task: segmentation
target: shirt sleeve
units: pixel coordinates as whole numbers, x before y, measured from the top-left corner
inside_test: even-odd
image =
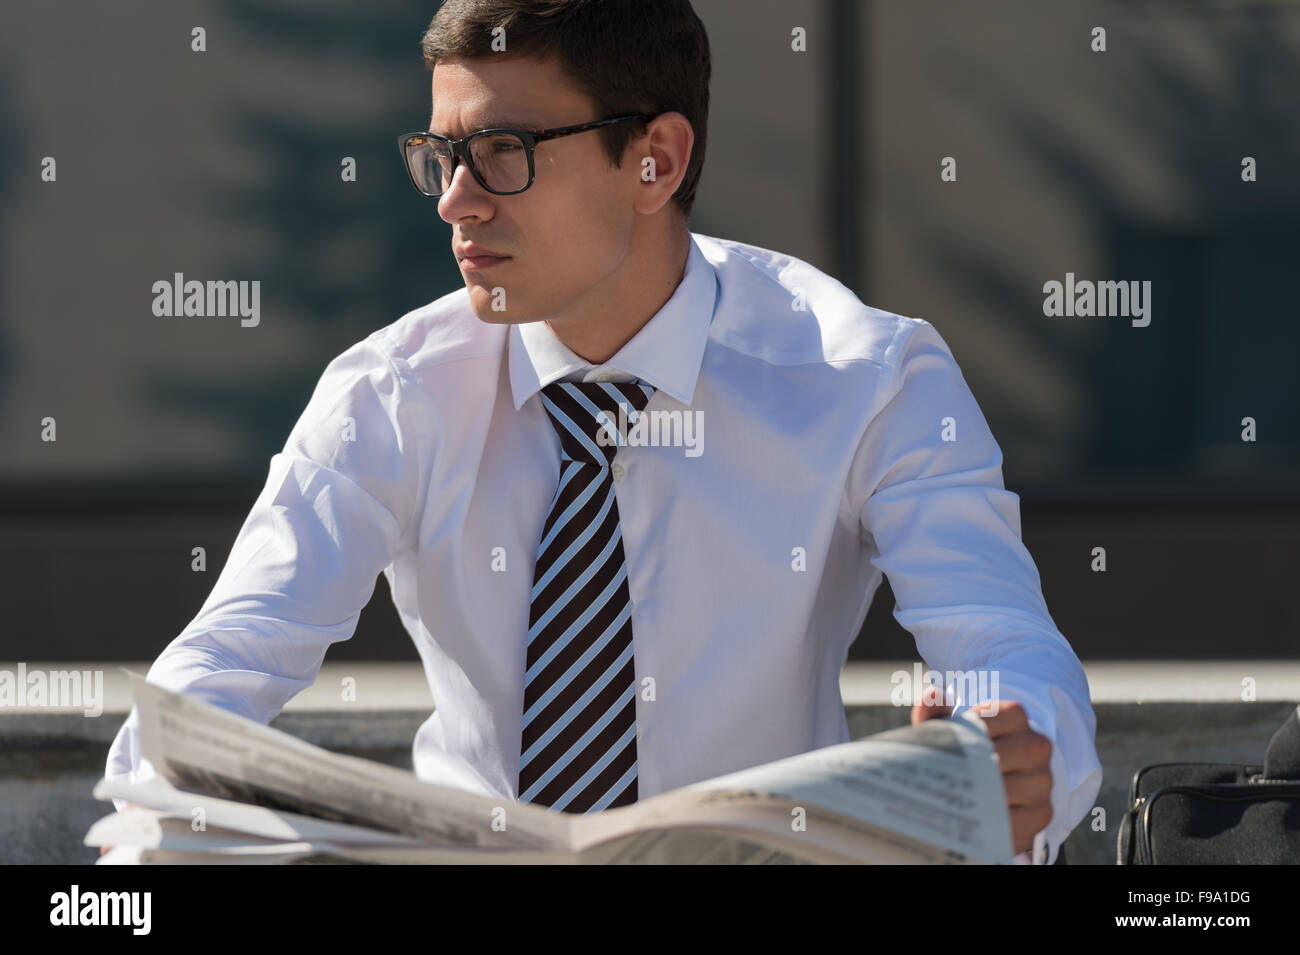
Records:
[[[1022,703],[1031,728],[1051,741],[1052,821],[1036,835],[1032,852],[1017,855],[1018,863],[1051,864],[1067,835],[1089,811],[1100,788],[1102,773],[1095,749],[1095,718],[1084,668],[1047,611],[1036,566],[1022,542],[1018,496],[1004,488],[1000,450],[946,343],[933,326],[921,319],[908,319],[891,345],[892,378],[864,432],[851,469],[849,489],[873,563],[887,576],[896,599],[895,618],[914,636],[919,653],[931,670],[942,672],[955,717],[985,697]]]
[[[267,481],[245,521],[209,597],[190,624],[162,652],[147,672],[147,681],[195,697],[263,723],[270,723],[290,698],[313,683],[329,645],[352,637],[361,611],[372,596],[377,576],[409,542],[422,473],[416,441],[428,429],[415,402],[402,399],[415,390],[372,336],[348,349],[328,365],[281,452],[271,456]],[[154,775],[154,767],[140,755],[138,711],[134,706],[109,749],[105,777],[140,782]]]

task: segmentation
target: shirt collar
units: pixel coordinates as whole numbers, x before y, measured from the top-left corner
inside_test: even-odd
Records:
[[[692,400],[717,300],[717,276],[713,266],[702,253],[692,234],[684,276],[673,294],[660,310],[609,360],[597,366],[576,355],[560,341],[543,321],[511,325],[509,337],[508,366],[516,411],[540,388],[575,372],[583,372],[597,367],[631,374],[689,406]]]

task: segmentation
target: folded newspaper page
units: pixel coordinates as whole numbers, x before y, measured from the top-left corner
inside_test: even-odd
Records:
[[[571,863],[673,864],[880,863],[1011,864],[1014,860],[1001,771],[982,719],[968,712],[955,719],[936,719],[767,763],[643,799],[632,805],[590,814],[574,814],[422,781],[411,772],[328,751],[198,699],[166,690],[130,673],[139,713],[141,751],[159,775],[139,783],[102,779],[93,790],[97,799],[124,799],[134,807],[101,819],[86,833],[85,844],[116,847],[99,859],[100,864]]]

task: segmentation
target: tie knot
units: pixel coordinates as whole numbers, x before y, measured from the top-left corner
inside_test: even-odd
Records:
[[[548,415],[560,438],[562,449],[562,460],[571,460],[608,467],[620,447],[626,444],[627,431],[655,393],[655,388],[638,379],[628,382],[579,382],[557,381],[542,388],[542,400]]]

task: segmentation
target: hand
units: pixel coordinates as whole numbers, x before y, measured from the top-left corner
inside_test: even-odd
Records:
[[[998,701],[996,715],[984,715],[995,707],[990,701],[973,705],[970,709],[984,719],[1001,768],[1010,817],[1014,854],[1032,850],[1034,836],[1048,825],[1053,815],[1050,798],[1052,783],[1050,764],[1052,745],[1048,738],[1030,729],[1027,715],[1019,702]],[[953,707],[924,702],[913,707],[910,720],[914,726],[928,719],[949,717]]]
[[[100,856],[104,855],[114,847],[112,846],[102,846],[100,850]],[[140,807],[128,802],[124,804],[123,811],[127,809],[138,808]]]

